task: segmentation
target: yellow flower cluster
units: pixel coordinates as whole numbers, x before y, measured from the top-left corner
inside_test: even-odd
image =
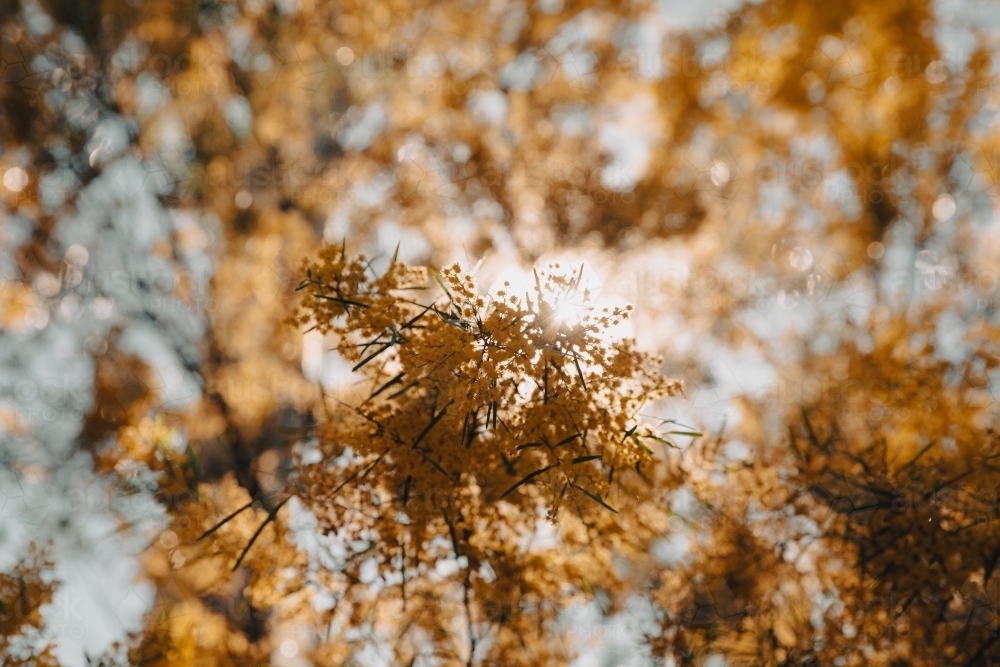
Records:
[[[537,273],[533,294],[513,295],[506,284],[493,298],[480,293],[473,277],[454,264],[428,279],[427,272],[394,261],[384,275],[374,275],[364,257],[348,259],[339,248],[327,248],[304,267],[303,300],[293,321],[338,336],[338,350],[371,384],[367,399],[346,409],[322,428],[324,461],[301,467],[299,486],[308,491],[307,501],[328,528],[378,536],[379,548],[404,551],[404,563],[434,560],[430,541],[440,536],[452,543],[454,553],[478,561],[486,557],[475,545],[489,541],[476,531],[495,531],[497,526],[482,527],[482,518],[502,522],[512,508],[518,525],[532,526],[542,513],[555,520],[567,502],[582,516],[617,511],[608,500],[609,491],[623,475],[637,474],[651,459],[650,441],[662,439],[637,421],[643,404],[681,391],[680,382],[660,376],[658,360],[637,350],[631,341],[613,341],[602,333],[628,315],[629,308],[589,310],[574,324],[558,322],[559,300],[569,297],[580,281],[560,272]],[[349,447],[353,457],[349,464],[334,464]]]

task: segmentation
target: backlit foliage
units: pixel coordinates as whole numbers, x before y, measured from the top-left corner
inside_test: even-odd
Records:
[[[485,601],[499,595],[533,599],[540,608],[568,591],[583,573],[559,575],[557,566],[511,550],[512,543],[538,530],[543,517],[558,523],[562,514],[571,513],[585,526],[594,524],[594,515],[619,511],[610,504],[614,482],[621,496],[623,476],[647,481],[641,470],[651,464],[654,444],[666,442],[640,413],[648,403],[680,391],[680,384],[660,377],[656,360],[636,350],[631,341],[607,339],[606,331],[626,317],[630,308],[593,308],[579,278],[555,265],[550,273],[536,272],[532,291],[519,295],[507,281],[492,296],[480,293],[473,277],[456,265],[434,275],[441,297],[428,301],[428,273],[393,262],[382,276],[374,277],[364,257],[351,259],[332,246],[306,268],[304,311],[297,320],[338,336],[338,351],[361,372],[370,393],[362,402],[339,409],[321,427],[320,462],[302,467],[295,483],[308,491],[306,502],[326,532],[334,531],[351,543],[362,542],[383,573],[398,573],[401,598],[405,609],[407,580],[447,558],[456,560],[469,624],[470,656],[481,631],[472,624],[486,620]],[[585,549],[592,536],[561,534],[563,549]],[[584,305],[570,320],[561,306],[579,296]],[[435,629],[433,617],[427,617],[418,627]],[[636,480],[624,492],[635,494]]]
[[[614,666],[633,658],[689,665],[781,665],[989,665],[997,660],[998,521],[996,204],[998,79],[992,9],[961,2],[767,0],[707,9],[700,2],[247,0],[239,2],[0,0],[0,473],[56,489],[58,468],[82,454],[112,505],[149,497],[159,510],[151,520],[122,512],[118,537],[140,535],[144,615],[98,664],[371,664],[376,653],[392,664],[564,664],[588,651]],[[52,565],[33,554],[0,580],[0,662],[44,664],[73,639],[43,627],[54,615]],[[584,633],[629,616],[642,606],[629,647],[599,652]],[[72,532],[21,520],[17,485],[1,489],[4,519],[42,534]],[[607,313],[578,270],[578,256],[595,266],[613,303]],[[526,284],[493,283],[508,266],[527,270]],[[333,359],[355,370],[330,380]]]
[[[222,666],[266,663],[271,651],[265,625],[285,615],[293,617],[301,600],[301,580],[294,567],[302,561],[288,541],[286,534],[231,476],[214,485],[199,483],[199,463],[195,454],[178,451],[176,433],[161,419],[144,419],[136,426],[125,427],[117,439],[117,447],[99,455],[99,467],[115,473],[126,493],[139,493],[144,485],[152,485],[157,499],[166,510],[165,521],[153,544],[141,556],[145,572],[155,587],[155,596],[141,632],[132,637],[122,660],[125,664],[164,665],[204,664]],[[112,665],[116,656],[109,654],[105,659]],[[252,554],[246,547],[257,544]],[[245,566],[237,572],[234,564]]]
[[[990,426],[992,402],[983,373],[994,366],[993,333],[979,331],[968,340],[978,351],[966,364],[936,361],[928,328],[885,310],[865,327],[876,340],[865,353],[853,345],[806,361],[802,377],[789,376],[809,388],[786,407],[784,437],[769,446],[759,421],[744,432],[758,440],[760,457],[753,466],[728,466],[722,482],[696,486],[698,495],[713,509],[707,520],[710,535],[692,568],[729,595],[728,617],[712,612],[670,640],[675,655],[695,656],[719,651],[738,664],[784,664],[786,660],[891,665],[987,664],[997,626],[997,570],[1000,541],[992,527],[997,518],[998,440]],[[762,421],[773,408],[764,403],[747,407]],[[664,637],[671,638],[673,622],[664,625]],[[762,564],[748,570],[747,560]]]

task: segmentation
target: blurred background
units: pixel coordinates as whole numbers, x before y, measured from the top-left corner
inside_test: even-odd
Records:
[[[303,334],[286,325],[302,259],[327,242],[388,262],[398,245],[400,260],[440,267],[458,261],[487,287],[506,272],[553,260],[585,265],[603,296],[635,304],[629,332],[642,348],[664,355],[664,373],[685,379],[688,396],[670,404],[671,416],[724,440],[729,465],[787,437],[786,422],[816,399],[835,399],[846,419],[886,421],[885,411],[922,408],[905,400],[875,416],[866,401],[867,365],[835,361],[877,348],[875,323],[910,322],[906,340],[953,369],[982,358],[967,336],[996,324],[1000,223],[997,216],[1000,9],[976,0],[795,1],[367,0],[198,0],[0,0],[0,571],[24,559],[31,542],[51,546],[49,578],[61,584],[43,614],[60,663],[80,666],[141,627],[167,584],[141,555],[171,549],[162,508],[137,469],[104,469],[94,457],[129,430],[170,423],[172,448],[197,452],[201,475],[210,482],[232,473],[252,496],[281,482],[294,444],[309,430],[321,391],[334,394],[352,383],[350,370],[318,333]],[[650,664],[625,611],[580,642],[579,666]],[[985,428],[995,417],[993,363],[982,362],[968,395],[977,407],[971,422]],[[664,562],[682,562],[684,541],[674,540]],[[295,652],[274,649],[274,664],[296,664]]]

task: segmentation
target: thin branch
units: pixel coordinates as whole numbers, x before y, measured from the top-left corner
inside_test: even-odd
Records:
[[[196,541],[200,541],[214,533],[224,525],[241,513],[252,506],[255,501],[251,500],[243,506],[228,515],[211,528],[198,537]]]
[[[242,563],[247,554],[266,526],[276,518],[277,513],[292,496],[289,496],[278,504],[274,509],[269,512],[268,516],[253,535],[246,547],[240,555],[232,569],[234,573]]]

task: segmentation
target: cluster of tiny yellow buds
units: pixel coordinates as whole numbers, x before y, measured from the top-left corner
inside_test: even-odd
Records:
[[[474,278],[470,275],[463,272],[459,264],[457,263],[443,269],[441,275],[452,297],[470,300],[476,296],[476,286]]]
[[[626,429],[644,404],[672,392],[672,385],[661,379],[649,359],[627,341],[611,343],[600,331],[629,313],[629,308],[609,308],[588,320],[587,327],[552,325],[559,300],[576,294],[579,275],[538,275],[534,296],[514,297],[508,280],[493,300],[477,292],[475,279],[456,264],[443,268],[435,279],[443,293],[428,306],[410,293],[397,292],[425,274],[395,262],[383,276],[364,275],[368,267],[329,253],[310,266],[312,279],[302,307],[303,317],[342,334],[337,350],[368,380],[371,393],[342,419],[319,430],[331,453],[349,444],[359,461],[342,476],[321,465],[305,472],[320,486],[384,497],[387,502],[398,502],[408,522],[395,522],[391,513],[371,526],[388,545],[410,540],[420,548],[436,535],[453,539],[449,521],[473,511],[459,506],[455,514],[443,515],[439,508],[416,504],[407,499],[441,490],[461,504],[467,495],[494,508],[512,506],[531,515],[542,505],[553,514],[562,503],[573,503],[588,512],[607,512],[610,506],[606,500],[614,470],[647,462],[650,454]],[[342,525],[347,516],[322,505],[331,525]],[[378,466],[378,471],[365,479],[367,466]],[[368,519],[361,515],[349,519],[363,525]]]

